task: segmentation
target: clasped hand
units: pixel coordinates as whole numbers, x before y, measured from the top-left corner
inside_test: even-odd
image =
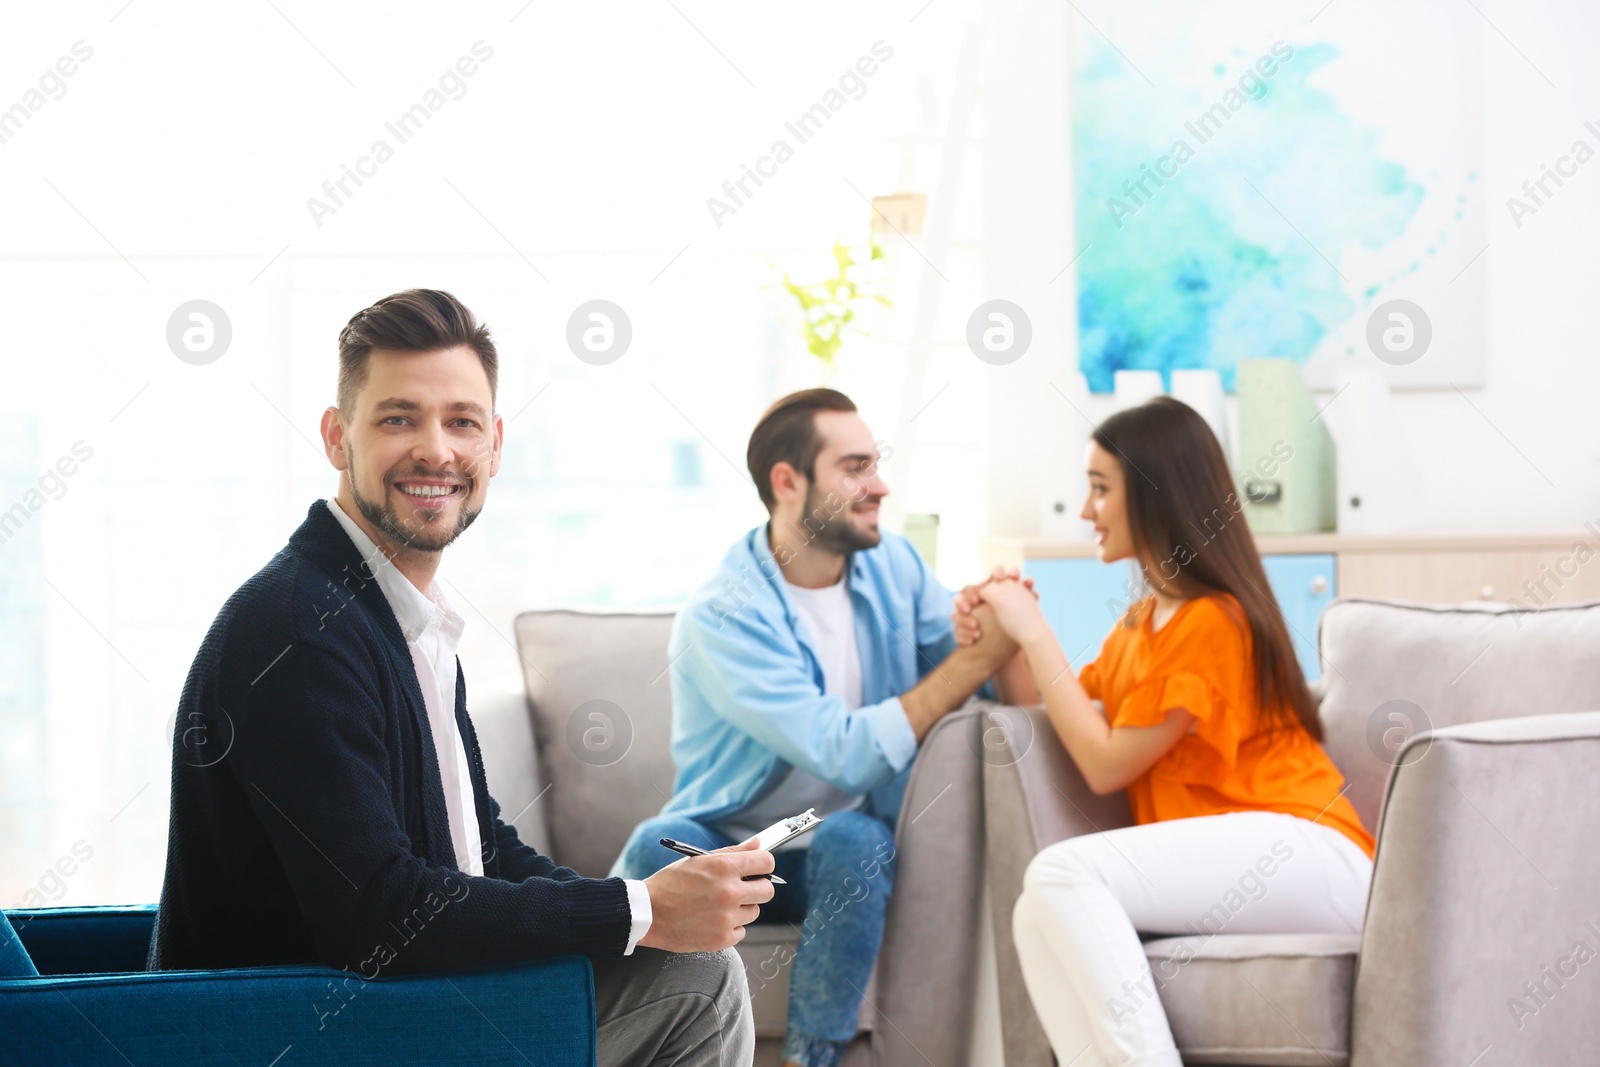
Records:
[[[1022,578],[1017,570],[997,567],[984,582],[964,587],[955,597],[952,621],[957,645],[964,647],[978,643],[983,638],[985,621],[988,617],[1014,642],[1022,646],[1048,629],[1038,602],[1038,596],[1031,578]],[[987,606],[988,612],[979,611],[982,606]]]

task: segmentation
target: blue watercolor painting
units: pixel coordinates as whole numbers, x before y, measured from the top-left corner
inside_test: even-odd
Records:
[[[1074,80],[1074,167],[1078,260],[1080,367],[1094,392],[1110,392],[1116,369],[1160,370],[1169,388],[1173,369],[1206,368],[1219,370],[1225,390],[1233,391],[1233,366],[1239,358],[1287,357],[1304,364],[1322,342],[1364,310],[1392,278],[1361,277],[1341,263],[1354,248],[1382,249],[1402,235],[1429,193],[1424,178],[1381,154],[1379,131],[1358,125],[1314,76],[1340,59],[1339,49],[1328,43],[1283,44],[1263,55],[1238,51],[1179,86],[1167,70],[1159,93],[1098,35],[1083,34],[1076,45]]]

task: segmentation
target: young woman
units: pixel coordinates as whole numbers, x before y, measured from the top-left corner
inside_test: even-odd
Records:
[[[1075,675],[1030,592],[1015,581],[994,581],[962,591],[955,613],[959,640],[976,640],[979,628],[970,611],[981,598],[1023,651],[1002,684],[1011,701],[1041,699],[1063,745],[1095,793],[1127,789],[1136,826],[1066,840],[1045,849],[1031,862],[1014,915],[1015,939],[1029,992],[1060,1064],[1180,1067],[1181,1063],[1138,935],[1191,935],[1191,943],[1222,933],[1358,932],[1363,920],[1374,843],[1344,793],[1343,778],[1320,746],[1321,725],[1244,517],[1220,444],[1199,414],[1169,397],[1109,417],[1094,433],[1088,452],[1089,493],[1081,516],[1094,523],[1101,561],[1136,560],[1148,590],[1111,629],[1098,658]],[[1182,980],[1175,962],[1159,981]]]

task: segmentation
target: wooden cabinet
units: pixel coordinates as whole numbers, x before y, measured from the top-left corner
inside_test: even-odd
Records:
[[[1325,534],[1257,538],[1268,579],[1284,613],[1298,657],[1309,680],[1320,676],[1316,650],[1317,624],[1323,609],[1335,596],[1383,598],[1442,604],[1482,601],[1511,602],[1530,611],[1549,604],[1600,600],[1600,529],[1563,534],[1346,536]],[[1100,564],[1093,543],[989,538],[982,547],[986,566],[1018,567],[1035,581],[1046,615],[1075,667],[1094,658],[1104,637],[1139,588],[1130,563]]]
[[[1521,539],[1418,539],[1410,543],[1392,538],[1339,553],[1341,595],[1396,598],[1431,603],[1458,603],[1473,600],[1512,602],[1531,609],[1545,605],[1600,599],[1600,538],[1586,535]]]

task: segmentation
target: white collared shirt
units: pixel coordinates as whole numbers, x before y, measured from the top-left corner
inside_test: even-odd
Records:
[[[422,693],[446,802],[452,842],[459,870],[471,876],[483,876],[480,829],[466,750],[456,719],[457,652],[465,620],[453,611],[436,580],[425,595],[400,572],[335,499],[326,504],[364,559],[367,572],[373,574],[405,636]],[[625,881],[630,907],[630,934],[624,955],[629,955],[650,927],[654,916],[645,882],[631,879]]]
[[[425,595],[405,577],[335,500],[328,501],[329,508],[361,554],[394,613],[407,642],[421,690],[437,757],[458,869],[471,876],[482,876],[481,834],[465,746],[456,722],[457,652],[465,620],[452,610],[436,581]]]

